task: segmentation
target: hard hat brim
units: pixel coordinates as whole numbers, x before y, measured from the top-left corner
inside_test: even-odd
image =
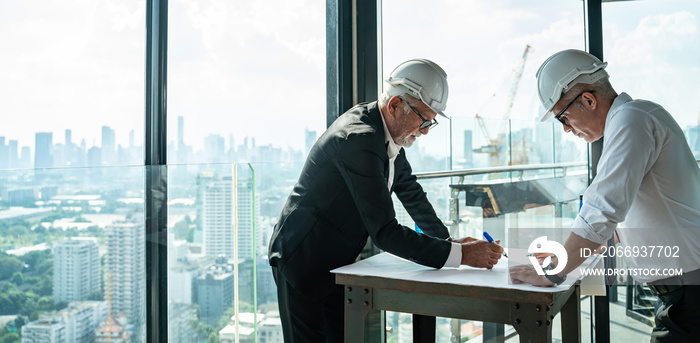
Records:
[[[553,117],[553,112],[550,110],[549,110],[541,117],[540,122],[544,122]]]

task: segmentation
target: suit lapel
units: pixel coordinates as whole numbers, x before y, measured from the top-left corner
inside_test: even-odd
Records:
[[[386,142],[386,138],[384,131],[381,115],[377,102],[373,102],[368,105],[368,116],[375,124],[377,132],[382,138],[382,142],[385,142],[382,146],[383,148],[383,154],[380,155],[384,157],[384,174],[385,184],[388,184],[389,172],[389,159],[387,149],[388,142]],[[394,176],[396,176],[396,172],[395,170]]]

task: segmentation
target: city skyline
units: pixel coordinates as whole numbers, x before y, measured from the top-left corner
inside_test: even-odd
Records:
[[[108,126],[102,126],[99,146],[96,142],[89,148],[85,143],[85,139],[80,139],[80,144],[76,144],[72,130],[66,128],[63,133],[63,142],[55,141],[53,132],[35,132],[34,149],[26,145],[21,145],[19,141],[0,136],[0,169],[10,169],[72,167],[91,167],[117,165],[142,165],[143,146],[134,143],[134,129],[129,131],[128,145],[124,146],[116,141],[116,131]],[[287,157],[301,158],[303,154],[307,153],[316,138],[316,132],[306,129],[303,136],[300,149],[270,145],[256,145],[256,137],[244,136],[238,145],[232,135],[227,138],[217,134],[210,134],[204,137],[202,150],[194,150],[195,145],[188,144],[184,137],[183,117],[178,117],[178,136],[169,142],[168,160],[169,164],[197,163],[212,163],[231,162],[236,153],[241,153],[243,158],[260,159],[256,150],[277,151],[276,155],[287,152]]]

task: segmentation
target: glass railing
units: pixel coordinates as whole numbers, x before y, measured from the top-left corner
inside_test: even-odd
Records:
[[[169,197],[168,214],[169,219],[168,258],[168,296],[170,300],[169,342],[203,341],[236,342],[254,342],[264,336],[266,342],[282,342],[282,332],[277,305],[276,289],[267,257],[267,244],[282,207],[301,169],[302,163],[243,163],[235,164],[172,165],[168,167],[170,180],[168,190]],[[177,324],[190,317],[189,326]],[[176,311],[174,305],[180,306]]]
[[[0,170],[0,315],[11,318],[0,330],[0,339],[7,335],[37,339],[46,335],[64,335],[68,342],[89,336],[96,341],[129,338],[136,342],[145,341],[144,175],[149,168],[166,168],[168,177],[168,325],[170,342],[214,341],[283,341],[275,287],[267,259],[267,244],[284,203],[300,173],[303,163],[257,162],[250,163],[194,164],[157,167],[119,167]],[[454,163],[452,169],[422,171],[421,162],[441,160],[424,157],[413,162],[412,149],[407,150],[416,175],[441,219],[454,235],[479,237],[484,229],[499,237],[506,237],[510,230],[530,227],[569,228],[579,206],[577,199],[583,180],[587,180],[587,165],[584,158],[566,162],[555,157],[568,142],[535,148],[537,139],[525,144],[553,159],[528,159],[528,164],[469,167],[455,163],[454,146],[448,158]],[[499,214],[466,195],[478,187],[498,187],[537,181],[543,187],[555,187],[548,195],[555,201],[529,206],[495,197],[491,200],[499,205]],[[615,315],[613,322],[631,327],[646,336],[650,330],[648,312],[638,311],[643,304],[627,302],[627,292],[645,292],[641,289],[621,287],[611,310],[627,315]],[[410,321],[399,313],[387,313],[387,341],[399,342],[410,330]],[[438,321],[437,341],[447,341],[455,334],[453,321],[443,318]],[[458,326],[461,339],[479,334],[483,323],[461,321]],[[412,228],[416,225],[395,198],[396,213],[400,223]],[[583,334],[586,341],[591,314],[591,305],[582,305]],[[574,178],[568,191],[542,181]],[[581,156],[580,146],[572,145],[574,153],[567,156]],[[433,151],[428,144],[423,144],[422,152]],[[546,131],[551,135],[557,132],[550,126]],[[561,234],[564,238],[569,232],[562,228]]]
[[[495,237],[501,237],[504,248],[509,248],[507,238],[511,230],[534,228],[548,228],[562,240],[568,235],[579,206],[579,198],[587,184],[587,162],[571,162],[570,163],[521,165],[416,173],[418,180],[424,188],[438,215],[450,230],[453,237],[469,237],[481,238],[485,230]],[[443,342],[479,338],[486,340],[482,335],[486,324],[472,321],[437,318],[436,341]],[[411,335],[411,315],[388,312],[386,316],[387,324],[387,342],[409,342]],[[399,222],[410,227],[414,227],[409,215],[395,198],[395,206]],[[515,329],[506,325],[504,329],[506,337],[516,337]],[[527,203],[520,201],[527,196],[539,201]],[[561,338],[561,333],[555,330],[553,336]],[[584,306],[586,312],[590,306]]]
[[[301,168],[302,163],[278,163],[230,164],[174,165],[159,167],[58,168],[53,169],[0,171],[0,315],[7,316],[0,330],[0,340],[6,335],[27,341],[42,341],[46,337],[65,337],[65,341],[145,341],[146,287],[144,196],[144,177],[149,168],[165,168],[168,176],[167,222],[168,314],[169,342],[233,341],[252,342],[264,336],[267,342],[282,341],[281,326],[277,310],[275,286],[267,259],[267,245],[273,226]]]
[[[0,315],[15,316],[0,333],[33,339],[47,335],[64,335],[69,342],[84,337],[97,341],[128,339],[137,342],[145,341],[145,260],[144,177],[149,168],[165,168],[167,172],[168,326],[170,342],[214,341],[282,341],[281,325],[277,308],[276,289],[267,260],[267,243],[284,203],[299,175],[303,162],[271,162],[171,165],[159,167],[103,167],[6,170],[0,172]],[[474,235],[488,223],[481,207],[454,207],[455,201],[463,202],[464,191],[457,198],[451,185],[489,182],[500,179],[513,181],[558,175],[561,171],[542,171],[532,166],[537,163],[550,163],[555,159],[529,158],[525,169],[516,171],[509,145],[500,146],[508,151],[499,173],[474,173],[474,169],[490,167],[490,157],[473,157],[474,164],[463,164],[464,147],[465,127],[478,125],[474,119],[457,119],[451,124],[441,126],[417,146],[407,150],[412,165],[440,218],[462,233]],[[552,209],[510,214],[506,221],[525,223],[528,218],[551,215]],[[395,200],[400,224],[415,227],[411,219]],[[521,139],[507,139],[527,148],[534,144],[526,132]],[[434,171],[459,172],[469,170],[461,175],[429,176]],[[472,147],[482,146],[481,138],[472,135]],[[449,142],[459,136],[462,142]],[[400,330],[398,322],[389,325]],[[504,127],[516,126],[509,122]]]

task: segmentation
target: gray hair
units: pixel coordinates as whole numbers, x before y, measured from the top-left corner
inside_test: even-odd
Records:
[[[411,109],[408,104],[410,104],[415,107],[420,100],[415,97],[409,93],[404,93],[397,96],[407,102],[403,106],[404,113],[409,113]],[[389,101],[393,96],[390,96],[386,91],[380,95],[378,102],[379,106],[383,106],[387,105]]]
[[[586,84],[580,83],[575,85],[565,94],[561,97],[560,101],[563,100],[567,103],[573,100],[573,98],[582,93],[588,91],[595,91],[597,96],[601,97],[601,98],[612,102],[618,95],[612,86],[607,77],[597,81],[592,84]],[[578,104],[579,107],[583,106],[580,102],[580,98]]]

